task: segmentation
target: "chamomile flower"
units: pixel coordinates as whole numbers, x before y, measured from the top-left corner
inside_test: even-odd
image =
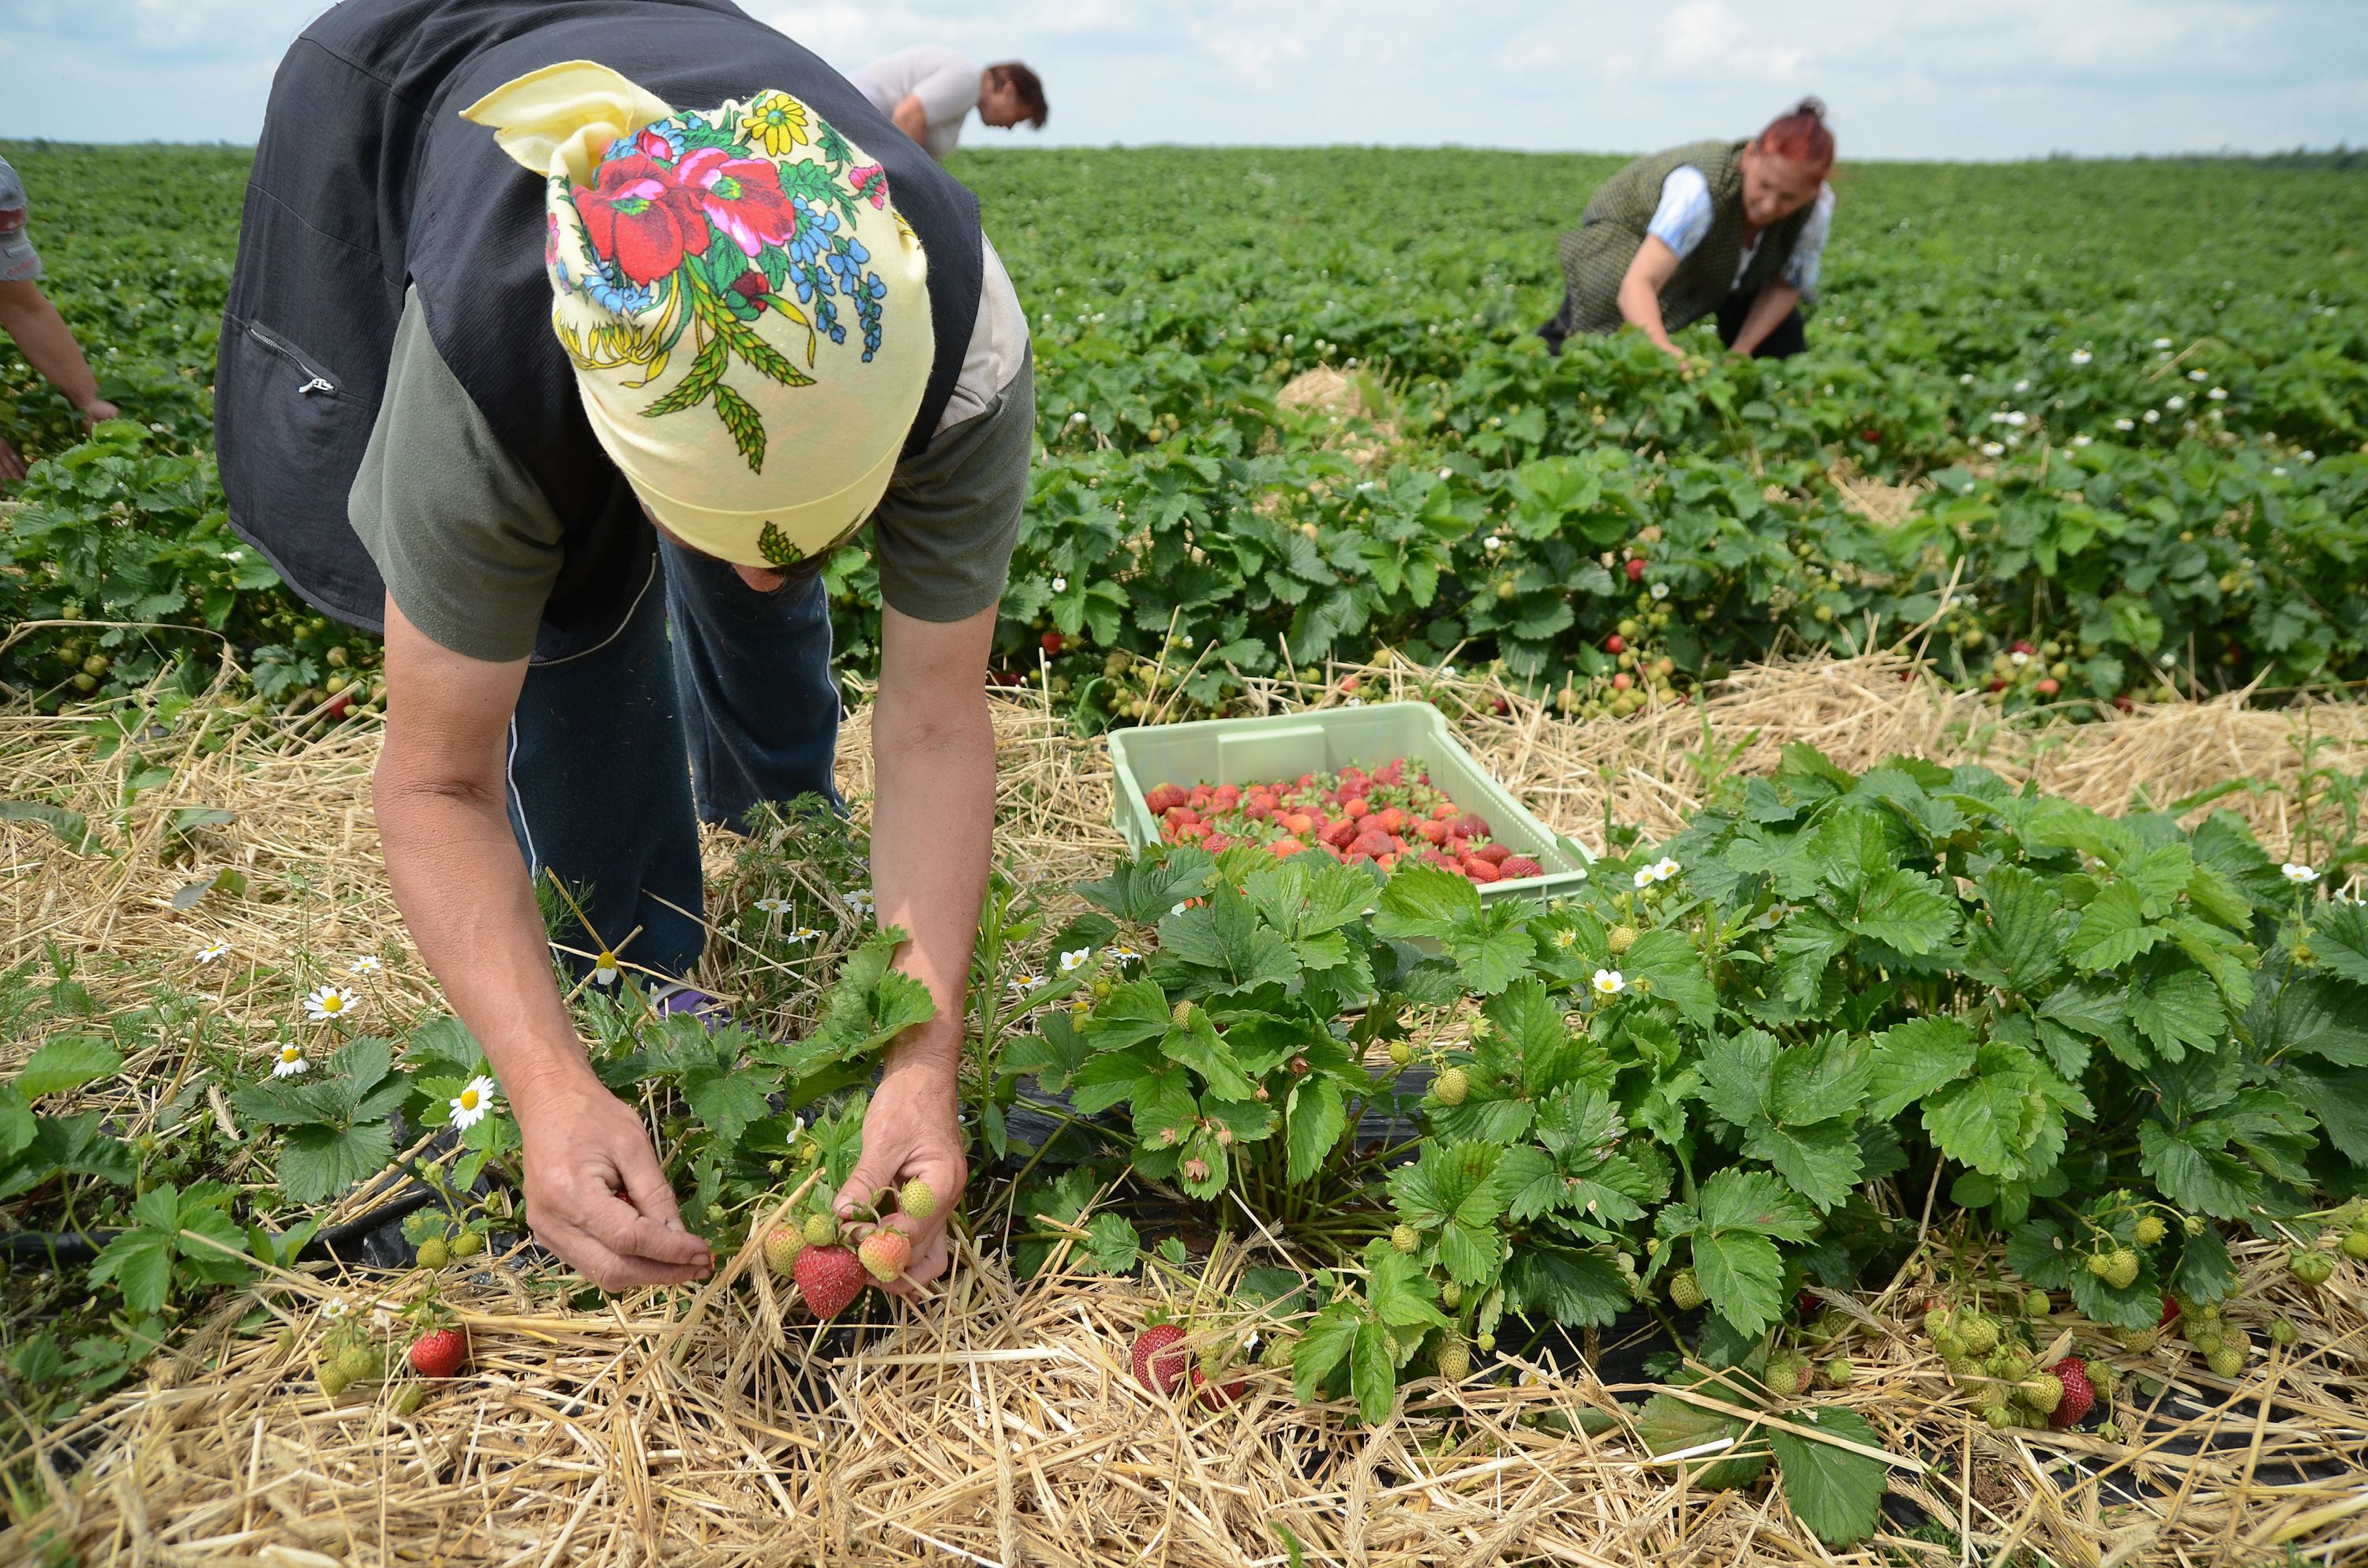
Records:
[[[2032,383],[2026,378],[2018,380],[2014,384],[2013,390],[2018,392],[2028,391]]]
[[[309,1064],[300,1047],[292,1043],[285,1043],[279,1048],[271,1074],[275,1079],[301,1075],[309,1070]]]
[[[591,978],[596,984],[605,987],[616,984],[620,973],[620,967],[614,953],[605,949],[597,955]]]
[[[2159,422],[2160,416],[2159,410],[2148,409],[2143,414],[2143,422],[2148,425],[2152,425]]]
[[[354,1011],[358,1002],[356,994],[346,988],[335,985],[323,985],[302,999],[307,1017],[314,1021],[330,1021],[347,1017]]]
[[[859,916],[869,916],[874,914],[876,905],[873,892],[869,889],[856,889],[841,893],[841,902]]]
[[[2157,337],[2153,342],[2153,347],[2157,349],[2169,349],[2171,346],[2171,339],[2168,337]]]
[[[2083,433],[2073,437],[2071,444],[2077,448],[2084,448],[2092,443],[2092,438],[2089,435]]]
[[[1617,970],[1598,969],[1594,972],[1591,983],[1594,991],[1599,996],[1609,997],[1622,994],[1627,987],[1625,980]]]
[[[1067,422],[1072,425],[1080,425],[1086,423],[1087,416],[1084,410],[1074,411]]]
[[[2113,422],[2113,426],[2118,431],[2126,432],[2135,429],[2135,421],[2127,417],[2117,417]]]
[[[1084,966],[1091,958],[1092,950],[1089,947],[1064,952],[1060,955],[1059,965],[1061,972],[1068,974]]]
[[[1960,373],[1960,385],[1969,385],[1973,383],[1974,378],[1971,373]]]
[[[1440,679],[1449,680],[1456,679],[1456,669],[1451,665],[1440,666]]]
[[[1122,965],[1140,960],[1142,955],[1133,949],[1123,946],[1112,946],[1105,949],[1105,954],[1115,962]]]
[[[2028,423],[2028,415],[2024,411],[2015,410],[2007,412],[2003,417],[2006,424],[2019,428]]]
[[[474,1077],[450,1102],[451,1126],[464,1131],[484,1118],[490,1111],[492,1101],[499,1087],[492,1077],[481,1074]]]
[[[1668,584],[1660,582],[1656,582],[1650,585],[1649,592],[1650,597],[1656,601],[1666,599],[1669,592]]]
[[[802,944],[814,940],[820,934],[814,928],[803,926],[784,935],[782,940],[792,945]]]
[[[1441,467],[1438,472],[1438,478],[1442,481],[1451,479],[1452,475],[1452,469],[1446,467]]]
[[[2169,410],[2175,411],[2182,409],[2185,405],[2186,400],[2182,394],[2173,394],[2165,399],[2164,407]]]
[[[2213,402],[2225,401],[2228,395],[2225,388],[2214,386],[2209,390],[2206,395]]]
[[[1985,456],[1995,458],[2001,456],[2005,450],[2004,445],[1995,441],[1989,441],[1983,444],[1981,449]]]
[[[776,915],[787,913],[791,906],[790,900],[777,895],[770,895],[755,900],[754,907],[764,914]]]
[[[1024,996],[1043,986],[1046,983],[1045,976],[1031,974],[1023,974],[1015,978],[1008,983],[1009,987],[1017,994]]]
[[[2298,885],[2308,885],[2319,881],[2319,873],[2308,864],[2290,862],[2281,866],[2282,873],[2289,882]]]
[[[196,952],[195,959],[199,965],[211,964],[227,956],[232,950],[231,944],[225,939],[218,939],[201,946]]]
[[[2019,667],[2029,663],[2031,655],[2020,650],[2014,650],[2009,654],[2010,663]]]
[[[2091,362],[2092,356],[2089,350],[2086,348],[2073,350],[2069,357],[2071,363],[2076,366],[2084,366]]]
[[[2192,369],[2186,374],[2191,381],[2201,382],[2208,380],[2208,373],[2203,369]]]
[[[382,963],[376,956],[367,954],[356,957],[348,966],[348,972],[358,976],[376,974],[382,971]]]
[[[333,1297],[324,1305],[322,1312],[324,1317],[333,1321],[346,1317],[351,1311],[349,1304],[341,1297]]]

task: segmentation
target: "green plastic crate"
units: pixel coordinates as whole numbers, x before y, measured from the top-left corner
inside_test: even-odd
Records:
[[[1114,792],[1116,824],[1136,852],[1159,842],[1158,823],[1145,802],[1146,792],[1163,783],[1222,785],[1293,778],[1305,772],[1331,772],[1351,764],[1372,768],[1401,756],[1420,758],[1433,783],[1461,808],[1485,818],[1497,840],[1543,866],[1543,875],[1480,885],[1484,902],[1507,897],[1545,897],[1585,881],[1589,857],[1582,846],[1552,833],[1471,756],[1435,707],[1423,702],[1395,702],[1243,719],[1218,720],[1116,730],[1108,736],[1116,778]]]

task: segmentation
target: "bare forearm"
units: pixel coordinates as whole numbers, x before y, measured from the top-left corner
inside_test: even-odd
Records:
[[[96,377],[72,332],[46,296],[30,284],[12,286],[0,305],[0,330],[4,328],[33,368],[58,389],[78,412],[98,400]]]
[[[381,839],[393,890],[415,941],[460,1016],[484,1047],[514,1106],[529,1107],[546,1085],[582,1078],[586,1071],[585,1053],[561,1003],[552,973],[546,933],[496,789],[475,790],[409,779],[394,758],[381,764],[375,791]]]
[[[1668,335],[1656,290],[1648,280],[1633,274],[1623,279],[1618,296],[1618,303],[1623,318],[1639,328],[1658,348],[1675,354],[1675,347]]]
[[[1793,309],[1800,298],[1799,290],[1777,279],[1772,278],[1762,286],[1733,346],[1735,353],[1745,355],[1752,354]]]
[[[970,964],[989,868],[994,812],[995,758],[993,733],[983,689],[973,687],[953,693],[882,691],[873,736],[880,777],[871,835],[875,901],[880,925],[900,926],[911,936],[899,966],[929,987],[937,1006],[937,1017],[905,1035],[890,1054],[891,1070],[910,1067],[942,1075],[950,1086],[960,1066]]]

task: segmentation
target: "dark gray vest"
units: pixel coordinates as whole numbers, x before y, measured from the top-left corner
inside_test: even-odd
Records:
[[[610,66],[679,108],[703,108],[773,87],[801,98],[885,167],[895,205],[925,244],[936,354],[921,406],[906,437],[907,454],[926,448],[958,377],[978,307],[983,263],[976,199],[818,57],[723,0],[345,0],[301,35],[278,71],[247,196],[219,352],[215,420],[221,474],[233,524],[314,606],[354,625],[381,631],[383,583],[347,522],[347,495],[372,428],[407,285],[417,286],[436,347],[508,452],[536,481],[564,527],[565,562],[546,610],[536,655],[559,658],[600,642],[618,626],[649,572],[655,541],[630,487],[592,435],[567,360],[550,326],[543,185],[458,111],[507,80],[546,65],[583,58]]]

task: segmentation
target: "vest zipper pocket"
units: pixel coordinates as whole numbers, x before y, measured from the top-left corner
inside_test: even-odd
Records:
[[[292,347],[256,324],[249,324],[246,330],[251,337],[285,359],[308,377],[297,389],[301,396],[317,392],[336,393],[337,389],[335,383],[317,370]]]

